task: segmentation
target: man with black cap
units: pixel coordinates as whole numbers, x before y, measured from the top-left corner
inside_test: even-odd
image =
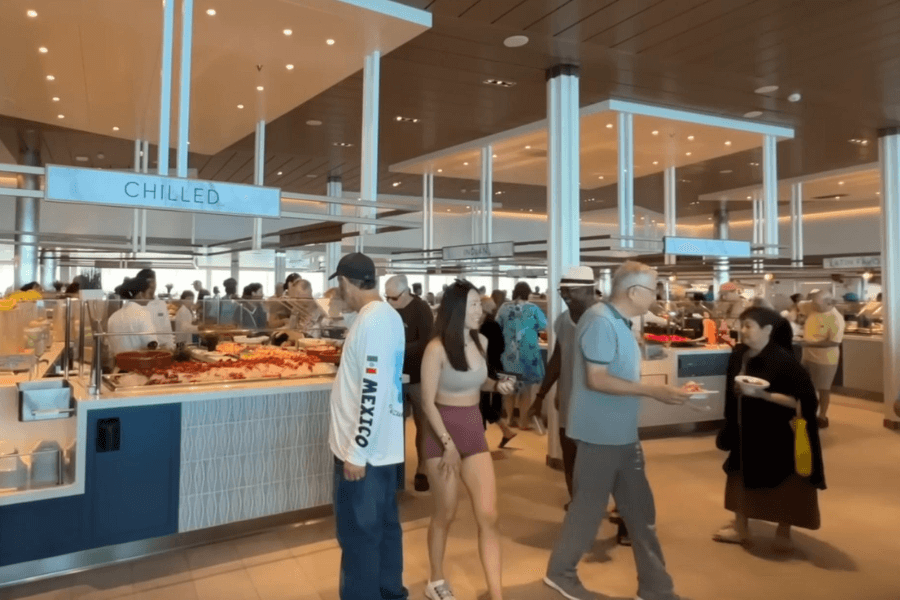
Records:
[[[401,377],[404,359],[405,341],[401,316],[379,296],[374,262],[362,253],[344,255],[330,279],[338,278],[339,297],[357,315],[350,326],[344,344],[341,362],[331,393],[331,418],[329,441],[335,460],[334,509],[338,539],[342,552],[339,592],[341,600],[355,600],[375,598],[406,599],[409,593],[402,583],[402,536],[395,494],[398,486],[398,464],[404,462],[404,427]]]

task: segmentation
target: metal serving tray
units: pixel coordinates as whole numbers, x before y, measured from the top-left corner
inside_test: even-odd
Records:
[[[113,391],[151,391],[157,389],[169,391],[189,391],[197,387],[208,387],[219,386],[229,384],[236,384],[279,381],[289,381],[293,380],[300,381],[306,379],[325,377],[332,375],[312,374],[306,376],[280,377],[268,377],[213,381],[208,381],[192,383],[179,383],[129,386],[123,385],[118,382],[119,377],[118,373],[113,375],[103,375],[103,382]]]

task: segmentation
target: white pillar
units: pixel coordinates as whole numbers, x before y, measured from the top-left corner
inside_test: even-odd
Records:
[[[136,255],[139,250],[141,210],[137,209],[133,209],[132,241],[132,253]],[[136,139],[134,143],[134,173],[141,173],[141,166],[143,162],[142,157],[142,140]]]
[[[169,134],[171,122],[171,89],[173,44],[174,10],[175,0],[163,0],[163,30],[161,68],[160,104],[157,170],[159,175],[168,176],[169,172]]]
[[[618,117],[618,206],[619,226],[622,248],[634,248],[634,197],[633,188],[634,178],[633,123],[633,114],[619,112]]]
[[[803,212],[802,208],[803,194],[803,184],[798,182],[793,184],[791,190],[791,220],[792,242],[792,267],[802,267],[804,259],[803,230]]]
[[[752,200],[753,213],[752,248],[753,246],[752,254],[755,256],[763,255],[766,251],[764,247],[766,240],[766,234],[765,229],[766,225],[765,218],[765,207],[762,199],[755,194]],[[762,268],[760,259],[754,258],[752,262],[753,268],[753,272],[760,272]]]
[[[433,226],[434,222],[433,215],[434,205],[433,201],[434,187],[434,173],[424,173],[423,176],[423,247],[423,251],[433,249]],[[427,271],[434,266],[431,261],[422,261],[426,272],[424,284],[424,293],[431,291],[430,286],[430,277]]]
[[[558,65],[547,71],[548,148],[547,167],[548,261],[548,274],[547,295],[549,302],[549,348],[554,348],[555,342],[552,325],[562,311],[562,302],[556,291],[563,273],[570,267],[578,264],[580,259],[580,168],[579,67],[572,65]],[[552,402],[546,406],[549,420],[548,435],[548,461],[556,462],[562,457],[558,432],[559,426],[557,413]]]
[[[665,236],[677,236],[676,222],[677,216],[677,191],[676,167],[670,166],[665,169],[664,174],[664,208]],[[665,255],[665,264],[673,266],[676,262],[676,257],[673,255]]]
[[[256,125],[255,138],[254,167],[254,185],[262,186],[264,182],[265,148],[265,130],[266,124],[265,120],[259,120]],[[253,219],[252,242],[252,249],[257,250],[261,249],[262,241],[262,219],[257,217]]]
[[[363,105],[361,155],[361,178],[360,195],[362,202],[373,202],[377,200],[378,143],[379,117],[380,57],[380,51],[374,51],[365,57],[363,73]],[[374,227],[370,225],[365,225],[360,228],[360,234],[356,240],[357,252],[364,252],[365,236],[374,232]],[[375,217],[374,209],[367,208],[361,211],[362,215],[368,217]]]
[[[140,252],[147,252],[146,244],[148,225],[148,214],[147,209],[141,209],[140,217],[141,219],[141,233]],[[145,139],[143,140],[142,159],[142,173],[149,173],[149,160],[150,144],[149,140]]]
[[[778,193],[777,164],[777,139],[771,135],[765,135],[763,142],[763,185],[764,217],[765,234],[763,239],[766,246],[765,254],[773,256],[779,256]]]
[[[896,369],[900,361],[900,299],[900,217],[900,127],[880,131],[880,162],[882,182],[881,201],[882,233],[882,248],[881,267],[883,302],[882,315],[884,322],[883,345],[883,364],[885,415],[884,426],[894,429],[900,429],[900,418],[894,411],[894,405],[900,394],[900,370]]]
[[[275,289],[271,291],[277,296],[280,291],[281,287],[280,287],[286,278],[286,252],[282,250],[276,250],[275,255],[274,273],[275,285]],[[331,274],[328,272],[325,277]]]
[[[339,241],[326,244],[325,261],[325,278],[329,277],[335,271],[342,254],[342,242]],[[342,178],[339,176],[329,176],[327,182],[327,190],[326,195],[330,197],[341,198],[343,193],[342,186]],[[329,215],[337,216],[342,214],[342,209],[340,204],[329,204]]]
[[[179,106],[177,156],[177,177],[187,177],[188,165],[188,152],[190,108],[191,68],[193,16],[193,0],[182,0],[182,23],[181,56],[179,91]]]
[[[491,243],[492,239],[492,214],[491,207],[493,192],[493,155],[492,146],[487,146],[481,149],[481,169],[480,192],[480,222],[481,236],[479,241],[483,243]]]

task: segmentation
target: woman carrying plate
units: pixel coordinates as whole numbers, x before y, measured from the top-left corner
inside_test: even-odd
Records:
[[[717,542],[746,544],[750,539],[748,519],[756,519],[777,523],[776,548],[783,551],[792,551],[791,526],[813,529],[821,527],[817,491],[826,487],[816,415],[818,400],[810,377],[793,355],[773,340],[772,333],[784,319],[771,309],[753,307],[740,314],[742,343],[735,347],[729,361],[726,384],[725,426],[716,438],[719,449],[730,452],[723,466],[727,476],[725,507],[736,514],[734,522],[718,531],[712,538]],[[807,427],[812,453],[812,471],[806,478],[795,471],[793,420],[797,415],[798,404]],[[767,381],[769,387],[741,385],[735,381],[740,375]]]

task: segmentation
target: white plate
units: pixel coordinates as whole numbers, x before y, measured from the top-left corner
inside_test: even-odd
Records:
[[[767,388],[771,385],[768,381],[753,377],[743,375],[735,376],[735,382],[744,387],[756,389],[763,389]]]

